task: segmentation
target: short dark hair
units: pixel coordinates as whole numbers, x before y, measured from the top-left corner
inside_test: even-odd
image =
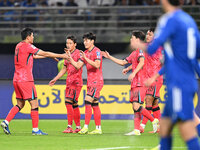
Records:
[[[143,31],[132,31],[132,36],[136,36],[134,37],[138,38],[143,41],[145,40],[145,35]]]
[[[87,32],[89,33],[85,33],[83,36],[83,39],[87,38],[86,39],[94,40],[95,43],[96,39],[96,35],[94,33],[90,32]]]
[[[29,28],[24,28],[23,30],[22,28],[21,35],[22,40],[24,40],[28,37],[26,36],[30,36],[33,32],[33,29]]]
[[[168,0],[169,3],[174,6],[179,6],[180,4],[180,0]]]
[[[71,35],[69,35],[69,37],[68,35],[66,39],[70,39],[71,40],[75,43],[77,43],[77,38],[75,36]]]
[[[153,32],[156,30],[154,29],[156,28],[152,27],[151,28],[150,27],[148,31]]]

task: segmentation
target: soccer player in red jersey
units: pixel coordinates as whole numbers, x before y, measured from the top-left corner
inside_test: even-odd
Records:
[[[146,108],[150,113],[150,115],[152,111],[153,113],[154,118],[156,118],[160,121],[161,114],[160,112],[160,108],[158,104],[160,95],[159,93],[161,86],[162,88],[163,80],[163,76],[160,76],[152,85],[148,87],[146,94],[145,103],[146,101]],[[162,52],[163,48],[161,46],[158,51],[154,54],[151,56],[147,54],[147,70],[148,78],[152,77],[152,76],[160,70],[162,66],[161,62],[162,56]],[[154,29],[151,29],[147,31],[146,38],[146,42],[149,43],[153,40],[154,36]],[[142,131],[143,131],[148,120],[146,117],[143,117],[142,123],[141,126]]]
[[[77,133],[82,134],[87,134],[88,132],[88,128],[92,114],[92,108],[94,113],[94,118],[96,126],[96,129],[91,132],[88,133],[91,134],[102,134],[101,123],[101,113],[100,109],[98,105],[98,101],[100,96],[100,92],[103,87],[104,81],[103,82],[102,67],[102,57],[101,50],[94,45],[94,43],[96,39],[96,35],[90,32],[83,35],[83,37],[84,45],[86,49],[84,52],[81,52],[82,56],[82,59],[81,59],[77,62],[73,60],[69,53],[69,59],[68,59],[74,67],[78,69],[82,67],[85,63],[87,70],[87,94],[85,98],[85,124],[83,128]]]
[[[157,130],[158,119],[154,119],[148,111],[140,105],[144,103],[144,101],[146,90],[145,85],[144,87],[144,82],[147,77],[146,72],[146,68],[145,53],[143,53],[143,50],[137,49],[136,48],[126,59],[122,60],[118,59],[112,56],[107,52],[103,53],[103,56],[109,59],[118,64],[123,66],[129,63],[133,64],[132,65],[132,72],[128,78],[131,83],[131,91],[130,102],[132,103],[132,107],[134,112],[134,130],[131,132],[124,135],[141,135],[140,132],[140,127],[141,115],[145,116],[152,122],[154,131],[155,133]],[[145,37],[145,34],[141,31],[134,31],[133,30],[132,35],[130,42],[132,43],[134,41],[144,41]]]
[[[37,95],[34,83],[33,74],[32,76],[33,60],[35,58],[43,58],[47,57],[56,58],[67,58],[67,54],[57,54],[50,52],[46,52],[37,48],[33,45],[34,36],[33,34],[33,30],[29,28],[26,28],[21,31],[22,42],[18,43],[15,49],[14,64],[15,62],[15,70],[14,74],[13,83],[16,95],[17,103],[17,105],[12,108],[9,112],[6,118],[2,123],[1,121],[1,126],[6,134],[10,134],[9,127],[9,123],[22,108],[23,108],[25,104],[25,99],[26,101],[27,99],[30,104],[31,108],[32,128],[33,126],[32,134],[35,135],[47,135],[47,134],[38,129],[39,117],[38,110],[38,106]]]
[[[78,105],[78,100],[81,90],[83,84],[82,75],[82,68],[78,69],[77,69],[67,60],[64,61],[64,66],[54,79],[52,79],[49,83],[50,86],[54,85],[56,81],[60,78],[67,72],[68,74],[66,81],[65,103],[67,111],[68,125],[68,127],[62,132],[65,133],[77,133],[81,130],[80,121],[80,111]],[[66,41],[66,45],[67,49],[70,53],[74,61],[78,62],[80,58],[80,52],[77,48],[76,50],[77,41],[76,37],[72,36],[68,36]],[[76,129],[73,131],[72,127],[73,119],[76,125]]]
[[[152,85],[147,88],[146,94],[145,98],[146,108],[149,112],[151,114],[153,110],[153,116],[159,120],[160,120],[161,113],[160,112],[160,108],[158,104],[160,95],[159,92],[161,87],[163,83],[163,76],[159,76]],[[151,56],[147,54],[146,53],[147,67],[146,66],[147,73],[147,77],[149,78],[151,77],[160,70],[162,66],[161,62],[162,56],[162,47],[160,47],[158,51],[154,54]],[[146,36],[146,42],[149,43],[153,40],[154,36],[154,29],[152,28],[148,30]],[[144,116],[141,124],[140,131],[141,133],[145,131],[144,130],[146,124],[148,120],[149,119]],[[123,70],[124,75],[125,74],[130,70],[132,69],[131,66],[129,66]],[[152,131],[151,133],[153,133]],[[159,129],[158,130],[159,132]]]

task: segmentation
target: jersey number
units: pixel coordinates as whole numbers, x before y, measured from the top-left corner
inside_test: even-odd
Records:
[[[196,39],[194,34],[195,32],[193,28],[189,28],[187,31],[187,43],[188,41],[187,48],[187,55],[189,59],[194,59],[196,55]]]

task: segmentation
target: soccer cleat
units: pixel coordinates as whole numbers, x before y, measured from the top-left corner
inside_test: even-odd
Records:
[[[125,136],[137,135],[141,135],[140,130],[136,130],[136,129],[132,131],[124,135],[127,135]]]
[[[158,129],[158,126],[159,120],[155,118],[153,122],[152,121],[153,128],[153,132],[156,133]]]
[[[144,132],[144,129],[141,125],[139,129],[141,134],[142,133]]]
[[[8,124],[4,121],[1,122],[1,127],[2,127],[6,135],[7,134],[11,134],[9,130],[9,128]]]
[[[43,132],[40,130],[36,131],[38,132],[32,131],[32,135],[48,135],[48,134]]]
[[[73,133],[77,133],[82,129],[77,128],[73,131]]]
[[[160,128],[158,128],[156,132],[157,133],[161,132],[160,131]],[[149,131],[149,133],[154,133],[154,131]]]
[[[87,134],[94,134],[92,135],[97,134],[102,134],[102,130],[96,129],[92,131]]]
[[[67,127],[63,132],[64,133],[73,133],[73,129],[71,127]]]
[[[83,127],[78,133],[81,134],[87,134],[88,132],[88,128]]]

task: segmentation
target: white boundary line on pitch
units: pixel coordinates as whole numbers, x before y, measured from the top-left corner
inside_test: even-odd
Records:
[[[140,146],[142,147],[138,146],[128,146],[124,147],[117,147],[103,148],[89,149],[80,149],[83,150],[108,150],[121,149],[135,148],[144,149],[150,149],[153,147],[146,147]],[[173,149],[185,149],[188,147],[173,147]]]

